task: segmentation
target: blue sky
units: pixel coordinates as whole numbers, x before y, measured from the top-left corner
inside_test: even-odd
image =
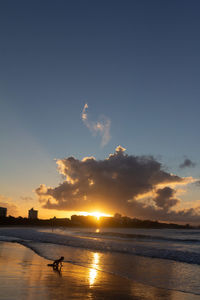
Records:
[[[0,128],[1,148],[0,195],[11,198],[16,205],[26,207],[21,197],[33,197],[34,201],[26,204],[40,208],[33,191],[41,182],[53,186],[63,180],[56,171],[55,158],[67,157],[72,155],[80,159],[85,156],[93,156],[102,160],[120,144],[127,149],[127,153],[136,155],[149,154],[158,158],[170,171],[183,176],[199,177],[199,155],[200,141],[199,137],[200,85],[200,41],[199,37],[200,23],[199,13],[200,5],[198,1],[126,1],[24,1],[0,1]],[[88,117],[95,122],[103,115],[111,122],[110,132],[111,138],[105,146],[101,147],[101,138],[98,134],[94,136],[82,122],[81,115],[85,103],[88,103]],[[177,166],[187,157],[196,163],[195,167],[181,169]],[[192,200],[198,200],[198,189]]]

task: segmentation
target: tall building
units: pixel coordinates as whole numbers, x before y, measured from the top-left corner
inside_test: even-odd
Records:
[[[28,212],[28,218],[31,219],[37,219],[38,217],[38,211],[33,209],[32,207]]]
[[[1,207],[0,208],[0,217],[6,217],[7,213],[7,208]]]

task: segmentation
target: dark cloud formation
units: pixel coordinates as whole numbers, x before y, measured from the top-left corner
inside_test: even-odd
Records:
[[[157,206],[157,207],[162,208],[168,210],[172,207],[177,205],[180,201],[180,200],[174,197],[174,196],[176,192],[177,191],[169,187],[166,187],[162,189],[158,189],[156,192],[157,195],[156,196],[153,200],[154,200]]]
[[[135,156],[125,154],[125,149],[120,146],[117,146],[115,153],[109,155],[109,157],[103,160],[97,160],[93,157],[87,157],[82,160],[71,157],[66,158],[57,161],[59,171],[65,178],[64,182],[54,188],[42,184],[35,190],[44,208],[71,211],[87,211],[89,212],[97,210],[113,213],[118,212],[131,216],[145,218],[155,218],[172,220],[169,217],[176,218],[196,215],[194,211],[180,211],[176,212],[175,209],[180,200],[176,196],[176,190],[172,188],[178,185],[185,185],[194,180],[191,178],[183,178],[166,172],[162,167],[161,163],[151,156]]]
[[[131,216],[152,218],[169,216],[172,210],[180,202],[175,196],[176,192],[172,187],[178,184],[183,185],[193,180],[190,178],[183,178],[166,172],[162,167],[161,163],[151,156],[135,156],[125,154],[125,149],[118,145],[114,154],[110,154],[105,160],[97,160],[93,157],[89,157],[85,158],[81,161],[73,157],[70,157],[57,161],[59,172],[65,176],[66,180],[58,186],[54,188],[41,185],[35,190],[44,208],[73,211],[93,211],[98,210],[112,213],[117,212]],[[148,194],[148,201],[143,200]]]
[[[138,218],[144,219],[159,220],[170,222],[183,223],[194,223],[199,224],[200,216],[200,206],[198,207],[186,209],[173,210],[159,209],[161,208],[156,209],[153,205],[149,204],[148,205],[143,202],[142,202],[134,200],[132,202],[132,210],[134,211],[134,215]]]
[[[195,167],[196,165],[197,164],[193,162],[189,159],[187,157],[182,164],[181,163],[179,167],[183,169],[184,168],[191,167]]]

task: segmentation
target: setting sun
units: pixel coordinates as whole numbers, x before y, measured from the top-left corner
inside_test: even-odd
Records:
[[[97,218],[98,221],[100,218],[101,217],[111,217],[112,215],[107,214],[99,212],[95,211],[97,212],[90,212],[92,213],[86,212],[80,212],[80,215],[87,216],[93,216]]]

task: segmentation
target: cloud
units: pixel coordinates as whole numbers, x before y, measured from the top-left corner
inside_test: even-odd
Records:
[[[87,107],[88,109],[88,105],[87,102],[84,106],[82,113],[81,117],[82,115],[82,120],[85,121],[88,119],[86,111]]]
[[[194,184],[198,187],[200,187],[200,180],[197,180]]]
[[[195,167],[196,165],[196,163],[192,162],[190,159],[186,158],[182,164],[181,163],[179,167],[183,169],[183,168],[190,167]]]
[[[29,196],[21,196],[20,199],[27,202],[29,201],[33,201],[33,198]]]
[[[13,203],[11,198],[6,197],[2,195],[0,195],[0,207],[4,207],[7,208],[7,217],[8,215],[17,216],[19,212],[19,211],[18,207]]]
[[[168,210],[172,207],[177,205],[180,201],[180,200],[174,197],[176,190],[173,189],[167,186],[168,187],[166,187],[162,189],[158,189],[156,192],[156,197],[152,199],[156,202],[157,207],[162,208]]]
[[[188,222],[195,223],[199,224],[200,214],[200,206],[196,207],[192,207],[187,209],[175,210],[169,209],[171,210],[167,210],[159,208],[155,208],[153,205],[144,203],[145,202],[141,202],[134,200],[133,200],[131,204],[132,204],[132,209],[134,212],[134,216],[138,218],[145,219],[158,220],[170,222],[178,222],[182,223]]]
[[[88,110],[88,104],[86,103],[83,108],[81,116],[83,122],[90,131],[95,135],[98,133],[100,134],[102,138],[101,145],[104,146],[108,143],[111,137],[110,134],[110,128],[111,122],[107,117],[103,116],[102,115],[101,120],[95,122],[88,119],[87,108]]]
[[[65,158],[57,161],[59,171],[65,178],[64,182],[56,187],[48,187],[42,183],[35,191],[44,208],[71,211],[92,211],[99,210],[111,213],[119,212],[134,217],[147,218],[172,221],[177,217],[177,221],[191,218],[194,219],[198,214],[198,209],[177,210],[180,200],[176,196],[177,191],[175,187],[181,185],[186,185],[196,180],[191,177],[181,177],[171,174],[164,170],[161,164],[152,156],[140,156],[126,155],[125,148],[118,146],[114,153],[110,154],[109,157],[103,160],[97,160],[93,157],[88,157],[81,160],[71,157]]]

